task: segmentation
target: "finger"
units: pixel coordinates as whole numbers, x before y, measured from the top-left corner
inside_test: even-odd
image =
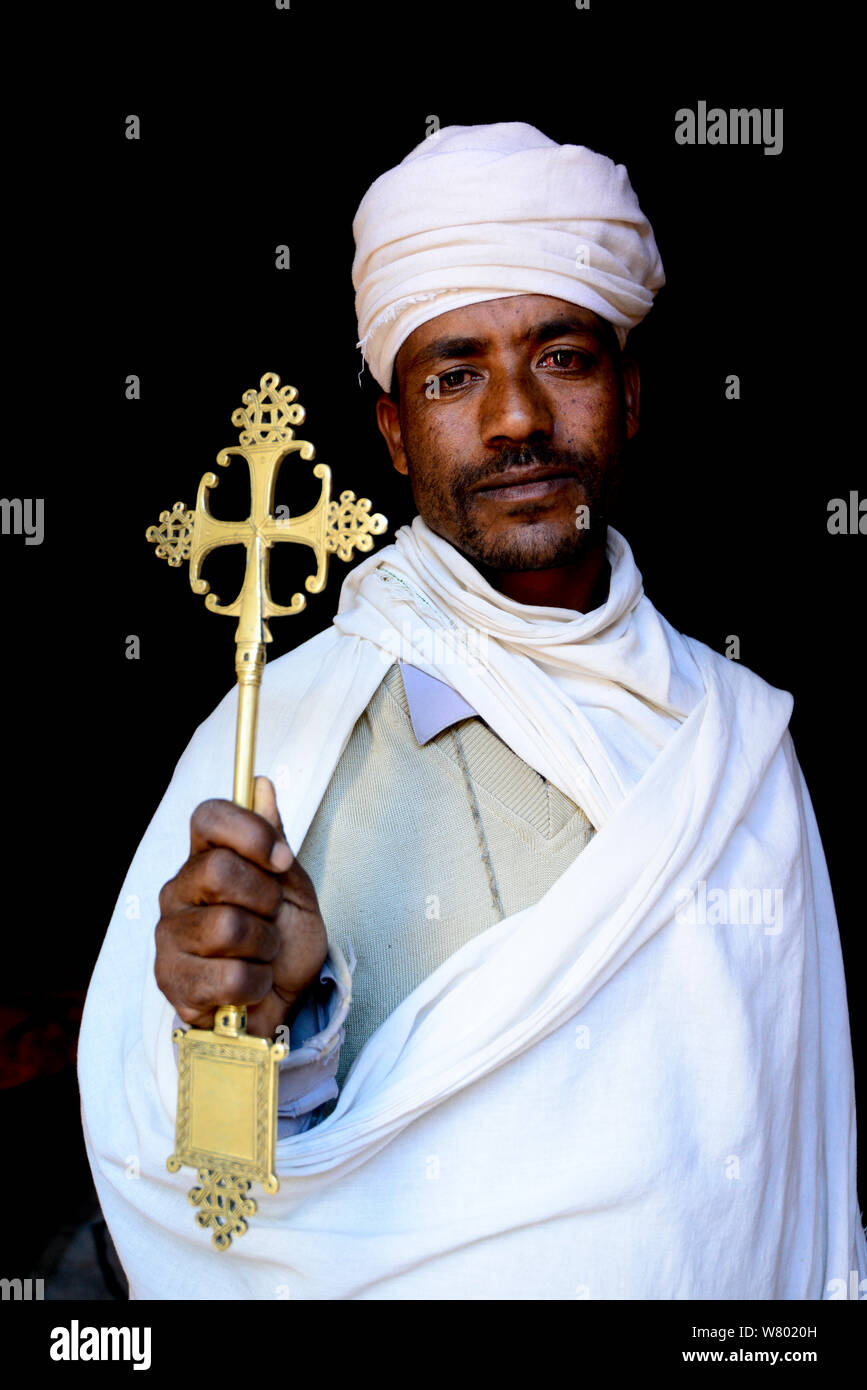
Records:
[[[319,906],[316,891],[311,878],[298,859],[295,859],[289,870],[280,877],[283,896],[283,904],[277,913],[277,925],[284,929],[291,927],[298,915],[319,918]]]
[[[254,781],[254,793],[253,808],[256,813],[264,817],[284,839],[282,824],[276,800],[276,793],[273,784],[269,778],[262,776],[257,776]]]
[[[211,1013],[221,1004],[228,1004],[252,1006],[261,1002],[272,989],[273,971],[269,965],[224,958],[204,961],[198,957],[182,958],[178,964],[175,989],[176,1009],[183,1021],[190,1022],[206,1013]]]
[[[222,847],[229,848],[270,872],[283,872],[291,861],[292,855],[280,829],[257,813],[225,800],[213,799],[200,803],[191,816],[191,855],[212,848]]]
[[[281,880],[274,872],[266,872],[230,849],[218,847],[208,849],[190,858],[166,888],[163,910],[168,916],[189,907],[223,904],[245,909],[262,917],[273,919],[279,910],[283,895]]]
[[[273,783],[267,778],[263,776],[257,776],[254,782],[254,811],[268,821],[276,832],[278,838],[277,843],[283,842],[289,850],[289,855],[285,867],[288,868],[294,857],[288,844],[282,822],[276,798],[276,793]]]
[[[245,959],[249,961],[270,964],[279,952],[282,941],[282,931],[278,921],[268,922],[241,907],[222,905],[207,907],[192,907],[176,915],[172,924],[172,949],[180,953],[205,958],[217,957]]]

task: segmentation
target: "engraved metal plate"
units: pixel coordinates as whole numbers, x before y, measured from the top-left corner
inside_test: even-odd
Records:
[[[178,1106],[175,1150],[166,1162],[171,1172],[185,1166],[197,1168],[200,1185],[189,1192],[189,1200],[197,1207],[196,1224],[211,1231],[217,1249],[227,1249],[233,1238],[247,1231],[246,1218],[256,1213],[256,1202],[247,1195],[253,1182],[260,1182],[267,1193],[276,1193],[280,1183],[274,1171],[278,1067],[288,1051],[286,1045],[241,1033],[237,1036],[206,1030],[176,1029],[172,1035],[179,1048]]]

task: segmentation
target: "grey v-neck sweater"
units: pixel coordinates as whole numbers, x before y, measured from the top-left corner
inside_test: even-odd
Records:
[[[420,747],[413,732],[401,673],[396,665],[390,668],[355,727],[297,856],[314,881],[329,938],[356,967],[337,1076],[339,1088],[361,1048],[392,1011],[430,974],[467,941],[503,918],[537,902],[587,844],[595,831],[583,811],[515,754],[480,718],[464,718]]]

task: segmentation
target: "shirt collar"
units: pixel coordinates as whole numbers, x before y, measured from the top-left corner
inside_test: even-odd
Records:
[[[452,724],[469,717],[477,717],[477,711],[448,684],[413,666],[399,661],[412,725],[418,744],[422,746]]]

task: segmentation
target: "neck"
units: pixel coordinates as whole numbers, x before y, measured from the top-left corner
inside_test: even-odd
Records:
[[[604,535],[577,560],[569,564],[548,569],[521,571],[506,571],[483,569],[484,576],[493,587],[510,599],[526,605],[562,607],[584,613],[602,605],[608,596],[610,576],[610,566],[607,559]]]

